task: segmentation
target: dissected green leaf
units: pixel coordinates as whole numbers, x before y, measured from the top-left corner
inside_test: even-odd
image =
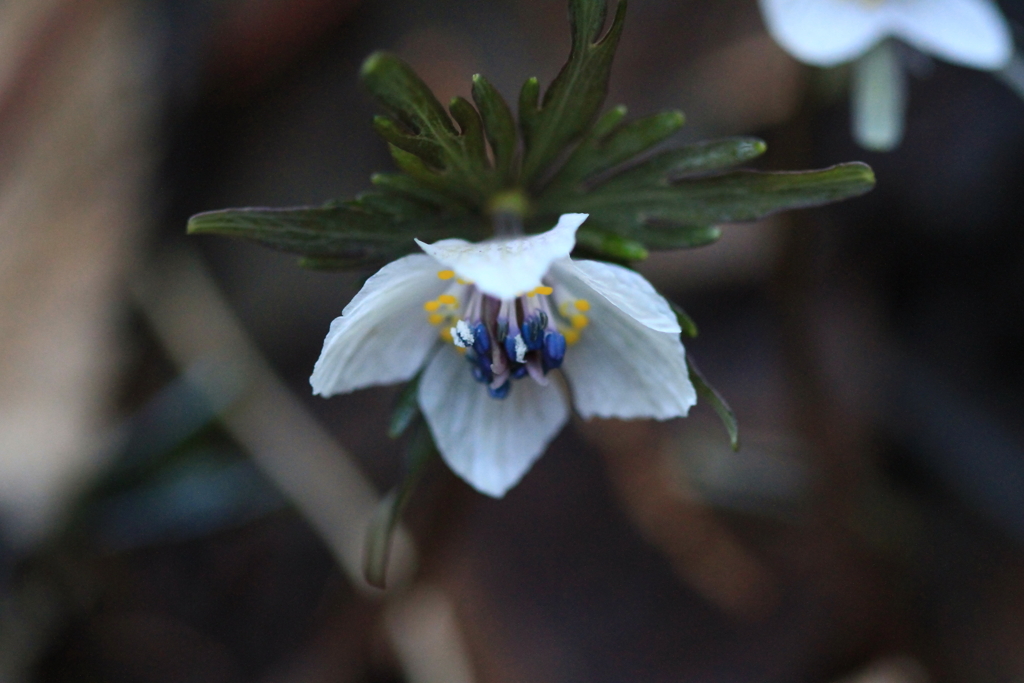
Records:
[[[615,234],[603,232],[593,228],[581,229],[577,232],[577,245],[585,251],[594,252],[598,255],[606,257],[618,262],[626,262],[641,261],[647,258],[649,253],[643,244],[634,240],[627,239]]]
[[[429,241],[456,236],[477,241],[488,236],[489,226],[480,216],[448,216],[429,214],[410,220],[396,220],[387,215],[370,211],[354,202],[339,205],[277,209],[253,208],[224,210],[198,214],[190,219],[187,230],[191,234],[216,234],[249,239],[280,250],[296,253],[307,257],[309,265],[343,263],[350,267],[378,264],[415,250],[414,237]]]
[[[606,34],[601,38],[607,9],[605,0],[570,0],[570,18],[572,37],[570,54],[567,62],[545,92],[543,99],[538,105],[538,87],[534,78],[527,82],[520,97],[520,126],[523,134],[524,154],[521,182],[526,188],[537,181],[563,152],[568,145],[581,137],[593,122],[606,96],[612,61],[622,31],[626,5],[625,0],[620,0],[612,23]]]
[[[478,206],[480,201],[480,194],[475,187],[462,183],[458,178],[448,174],[440,173],[418,156],[394,145],[389,143],[389,151],[398,168],[412,178],[421,186],[451,197],[455,200],[467,206]]]
[[[628,113],[628,108],[624,105],[619,104],[614,107],[604,114],[600,116],[591,128],[588,137],[592,139],[600,140],[604,138],[620,125]]]
[[[428,137],[409,134],[403,131],[394,121],[387,117],[378,115],[373,118],[373,129],[388,143],[419,158],[428,165],[436,169],[443,169],[445,165],[445,151],[437,141]]]
[[[763,154],[766,149],[765,143],[759,139],[738,137],[692,144],[664,151],[639,164],[630,167],[598,183],[603,191],[639,188],[655,185],[667,185],[685,175],[702,174],[718,171],[746,162]]]
[[[290,209],[236,209],[196,215],[189,223],[189,233],[213,233],[245,238],[301,255],[303,267],[332,270],[376,265],[414,250],[412,237],[430,241],[453,236],[478,241],[494,234],[493,220],[524,221],[528,233],[550,228],[562,213],[581,212],[591,216],[576,234],[580,250],[623,263],[644,259],[651,249],[690,248],[712,243],[721,236],[718,223],[753,220],[774,212],[837,201],[866,192],[875,184],[870,167],[855,162],[821,170],[790,173],[722,172],[762,154],[766,145],[756,138],[735,138],[688,145],[639,158],[674,133],[683,123],[682,113],[670,111],[628,122],[624,105],[598,115],[607,91],[612,60],[623,26],[626,0],[620,0],[608,28],[606,0],[569,0],[572,45],[568,60],[543,94],[537,78],[528,79],[520,92],[518,128],[506,101],[483,76],[473,76],[473,103],[457,96],[446,110],[408,64],[388,52],[375,52],[362,64],[362,81],[388,114],[374,118],[374,128],[385,140],[400,172],[373,175],[375,190],[350,201]]]
[[[425,471],[427,465],[437,452],[428,428],[421,420],[411,436],[406,450],[406,472],[402,482],[379,503],[369,523],[364,541],[363,571],[364,577],[369,584],[381,589],[386,588],[386,571],[391,549],[391,540],[401,514]]]
[[[431,207],[420,201],[406,196],[380,192],[366,192],[358,195],[352,205],[371,212],[389,217],[395,220],[409,220],[432,214]]]
[[[512,181],[512,172],[518,141],[515,122],[508,104],[496,89],[482,76],[478,74],[473,76],[472,95],[481,116],[485,133],[494,156],[495,167],[503,183],[506,184]]]
[[[403,389],[395,405],[389,425],[388,433],[389,437],[396,439],[402,436],[408,428],[419,415],[418,393],[420,380],[422,374],[421,370]]]
[[[364,62],[361,69],[361,77],[364,84],[374,97],[415,134],[424,135],[435,139],[454,136],[456,131],[444,108],[431,91],[410,66],[393,54],[381,50],[370,55]]]
[[[591,133],[580,143],[545,189],[545,193],[554,193],[576,188],[582,182],[628,161],[669,137],[683,125],[684,118],[681,112],[665,112],[622,125],[615,124],[610,130],[604,130],[601,125],[609,115],[603,116]],[[625,115],[625,107],[618,107],[608,113]]]
[[[423,203],[436,209],[452,213],[466,213],[468,209],[467,205],[460,202],[446,194],[420,182],[411,176],[403,173],[376,173],[371,176],[371,183],[382,191],[407,197]]]
[[[374,128],[389,144],[399,166],[421,181],[430,176],[435,176],[432,187],[471,199],[477,205],[481,205],[489,192],[495,189],[496,176],[486,155],[482,125],[477,111],[464,98],[455,98],[450,105],[451,117],[409,65],[394,55],[386,52],[376,52],[366,59],[361,70],[361,77],[366,87],[396,120],[378,116],[374,121]],[[459,124],[460,131],[455,128],[452,118]],[[400,150],[405,154],[395,154],[395,149]],[[408,156],[419,161],[417,165]]]
[[[706,380],[691,358],[689,353],[686,357],[690,379],[694,386],[699,397],[709,402],[719,417],[727,431],[733,451],[739,449],[739,434],[738,421],[734,412],[726,401]]]
[[[569,212],[590,213],[589,223],[602,230],[641,242],[650,248],[694,246],[716,240],[714,224],[755,220],[781,210],[815,206],[863,194],[874,186],[874,175],[869,167],[860,163],[848,163],[817,171],[772,173],[748,171],[737,171],[713,177],[685,178],[669,184],[634,188],[597,188],[585,194],[559,196],[545,199],[539,206],[540,213],[553,215]]]
[[[598,238],[605,239],[610,235],[616,235],[623,239],[640,245],[646,250],[659,250],[679,248],[695,248],[716,242],[721,236],[721,230],[713,225],[685,225],[659,221],[637,221],[621,220],[616,223],[615,216],[605,215],[597,215],[592,213],[577,233],[577,241],[591,241]],[[596,233],[597,237],[591,237],[591,233]]]
[[[518,103],[518,119],[521,136],[525,145],[532,140],[538,121],[540,90],[539,80],[534,76],[525,81],[520,91]]]
[[[695,338],[698,334],[698,329],[696,324],[681,306],[674,302],[669,301],[670,304],[676,316],[684,335],[690,338]]]
[[[451,100],[449,107],[453,117],[459,125],[464,143],[464,148],[471,164],[480,169],[490,170],[485,144],[484,132],[480,115],[477,111],[465,98],[456,97]]]

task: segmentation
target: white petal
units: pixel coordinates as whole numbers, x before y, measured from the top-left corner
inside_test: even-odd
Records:
[[[552,262],[569,255],[575,245],[575,233],[581,223],[587,218],[587,214],[563,214],[555,227],[545,233],[519,238],[499,239],[478,243],[472,243],[459,239],[442,240],[431,245],[415,240],[425,252],[453,270],[459,277],[472,282],[483,292],[500,299],[511,299],[540,285]]]
[[[907,42],[924,51],[950,62],[979,69],[994,70],[1006,65],[1013,51],[1010,29],[998,6],[989,0],[907,0],[901,3],[893,2],[893,20],[895,33]]]
[[[444,347],[429,364],[420,382],[419,403],[442,456],[452,470],[479,491],[493,497],[501,497],[518,482],[540,456],[569,417],[565,398],[555,385],[541,386],[527,378],[515,381],[506,399],[494,399],[489,396],[485,386],[473,380],[466,359]]]
[[[775,41],[798,60],[817,66],[831,66],[850,61],[862,54],[887,34],[889,21],[887,2],[862,2],[855,0],[760,0],[760,5],[767,29]]]
[[[644,277],[629,269],[604,262],[563,259],[552,266],[552,276],[559,283],[567,287],[576,297],[591,300],[590,292],[594,292],[643,325],[657,331],[679,334],[681,330],[676,317],[668,303]]]
[[[314,394],[328,396],[369,386],[404,381],[412,377],[422,365],[429,350],[438,337],[437,329],[428,323],[423,307],[424,303],[437,297],[451,285],[436,277],[441,266],[433,259],[421,253],[401,258],[385,266],[370,278],[343,311],[342,316],[333,321],[310,380]]]
[[[581,331],[579,341],[567,350],[562,368],[572,389],[574,405],[583,417],[651,418],[662,419],[685,416],[696,401],[696,392],[690,380],[683,346],[679,338],[679,327],[667,303],[641,276],[626,269],[601,263],[581,261],[572,264],[590,277],[573,279],[569,269],[560,264],[556,272],[559,285],[566,287],[575,296],[590,301],[589,325]],[[627,307],[617,299],[624,299],[633,305]],[[630,292],[624,288],[627,283],[633,287]],[[600,290],[591,283],[602,285]]]

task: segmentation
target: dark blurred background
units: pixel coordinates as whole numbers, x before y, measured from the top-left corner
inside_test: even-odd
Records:
[[[303,272],[293,257],[224,238],[184,236],[190,214],[229,206],[314,204],[366,190],[370,173],[391,167],[386,148],[369,127],[375,108],[357,82],[360,62],[372,49],[392,49],[412,64],[443,101],[468,91],[472,73],[486,73],[511,102],[529,75],[550,83],[569,50],[565,0],[7,0],[0,7],[0,681],[406,682],[834,681],[893,683],[1024,681],[1024,103],[992,75],[919,58],[903,146],[889,154],[864,153],[850,141],[844,70],[821,72],[797,64],[766,36],[755,0],[632,0],[608,104],[626,103],[635,116],[675,107],[688,114],[682,140],[755,133],[770,144],[760,168],[798,169],[862,159],[876,168],[878,189],[844,204],[725,227],[722,241],[699,250],[656,254],[639,269],[697,320],[701,334],[686,346],[739,415],[742,447],[737,454],[708,406],[672,423],[575,421],[505,500],[485,499],[435,462],[408,507],[386,594],[367,587],[360,577],[361,536],[376,501],[402,474],[401,446],[385,437],[396,388],[381,388],[327,400],[311,397],[307,380],[326,331],[366,275]],[[1010,22],[1024,22],[1024,6],[1002,2]]]

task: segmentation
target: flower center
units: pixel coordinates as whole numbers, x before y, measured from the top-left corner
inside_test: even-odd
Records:
[[[451,287],[436,299],[425,303],[424,307],[430,324],[440,327],[439,336],[465,355],[474,378],[487,386],[490,396],[497,399],[505,398],[510,392],[513,381],[529,376],[542,385],[548,384],[547,374],[562,365],[567,348],[578,341],[582,330],[590,323],[587,313],[590,309],[589,301],[574,298],[556,285],[545,284],[512,299],[503,300],[484,294],[471,283],[456,278],[452,270],[442,270],[437,275],[442,280],[455,280]]]

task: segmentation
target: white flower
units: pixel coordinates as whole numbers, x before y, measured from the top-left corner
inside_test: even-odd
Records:
[[[310,380],[315,394],[326,396],[410,379],[425,365],[417,399],[443,458],[456,473],[480,491],[498,498],[519,481],[569,418],[569,403],[558,383],[549,381],[551,371],[562,369],[578,413],[585,418],[599,417],[668,419],[685,416],[697,397],[690,381],[679,326],[669,305],[642,276],[628,269],[603,262],[570,260],[577,229],[587,214],[565,214],[553,229],[538,235],[473,243],[453,238],[419,246],[427,253],[407,256],[390,263],[370,278],[331,326]]]
[[[855,60],[887,37],[899,38],[922,51],[953,63],[978,69],[995,70],[1006,65],[1013,51],[1010,30],[997,5],[989,0],[760,0],[760,5],[769,31],[774,39],[797,59],[818,66],[831,66]]]
[[[959,65],[984,70],[1005,69],[1014,55],[1010,27],[992,0],[759,0],[768,31],[781,46],[800,61],[823,67],[854,61],[851,96],[853,133],[858,143],[869,149],[887,151],[896,147],[902,138],[905,106],[905,79],[903,69],[891,39],[899,39],[926,53]]]

